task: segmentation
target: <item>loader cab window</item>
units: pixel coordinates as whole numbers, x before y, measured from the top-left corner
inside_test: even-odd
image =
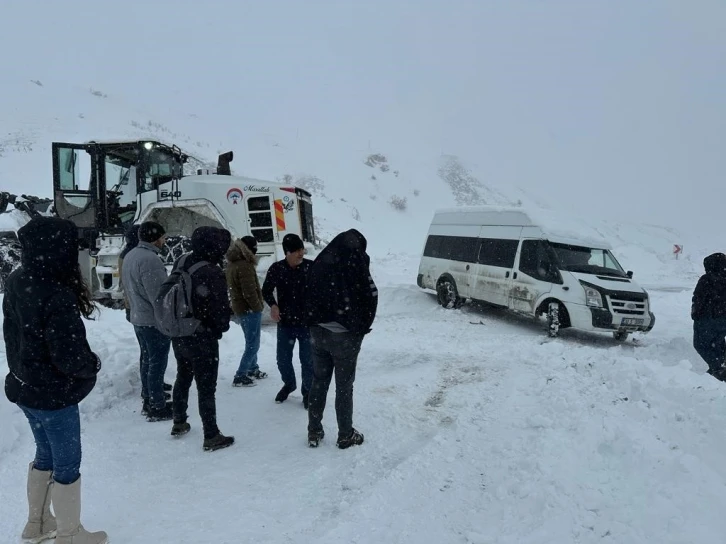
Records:
[[[247,207],[251,234],[259,243],[274,242],[274,234],[272,218],[271,200],[269,196],[255,196],[247,199]]]
[[[300,214],[302,237],[303,240],[311,243],[315,243],[315,237],[313,217],[312,204],[305,199],[299,198],[300,207],[299,205]]]
[[[65,191],[89,190],[91,174],[92,170],[91,165],[91,157],[85,150],[61,147],[58,151],[60,190]]]
[[[146,168],[144,174],[142,186],[142,192],[156,190],[160,185],[181,177],[182,171],[182,163],[173,155],[171,151],[160,147],[154,147],[147,152]]]

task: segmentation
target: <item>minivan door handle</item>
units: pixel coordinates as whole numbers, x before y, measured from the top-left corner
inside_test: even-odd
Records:
[[[514,272],[513,275],[513,279],[517,279],[517,272]]]
[[[470,270],[470,266],[468,263],[466,266],[466,270],[468,271]]]
[[[509,278],[510,277],[510,273],[508,270],[505,274],[505,278]]]

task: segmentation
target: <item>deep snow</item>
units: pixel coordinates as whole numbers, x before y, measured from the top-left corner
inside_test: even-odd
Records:
[[[268,326],[264,328],[259,362],[270,377],[249,390],[230,386],[244,342],[236,325],[222,340],[218,406],[220,428],[238,439],[233,448],[213,453],[202,452],[200,424],[193,399],[189,406],[193,431],[182,439],[171,439],[169,423],[147,423],[140,415],[136,340],[121,311],[104,310],[88,327],[90,343],[105,363],[97,386],[82,406],[84,451],[84,521],[89,528],[107,530],[115,543],[345,542],[548,543],[689,543],[721,541],[726,475],[721,453],[726,443],[726,395],[722,384],[703,374],[706,368],[690,346],[689,291],[651,289],[652,305],[659,320],[653,332],[623,346],[608,337],[564,330],[561,339],[546,341],[542,325],[500,311],[466,306],[458,311],[442,310],[432,297],[412,285],[417,266],[416,256],[403,254],[373,259],[373,272],[381,290],[379,317],[363,346],[356,385],[355,424],[367,437],[364,445],[341,452],[334,447],[335,421],[331,397],[325,420],[328,437],[317,451],[306,447],[306,415],[297,392],[282,406],[272,401],[280,384],[274,362],[275,331]],[[0,490],[0,532],[9,543],[21,530],[25,514],[24,485],[26,463],[33,457],[32,437],[21,413],[3,398],[0,402]],[[166,379],[174,380],[174,360],[172,355]],[[0,373],[6,373],[4,354],[0,356]]]

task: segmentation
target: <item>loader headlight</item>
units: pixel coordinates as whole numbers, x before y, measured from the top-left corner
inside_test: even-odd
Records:
[[[144,144],[144,148],[148,150],[151,150],[153,147],[153,143],[151,142],[147,142]]]
[[[601,293],[595,288],[585,283],[580,282],[583,288],[585,293],[586,304],[588,307],[599,308],[603,308],[603,301]]]

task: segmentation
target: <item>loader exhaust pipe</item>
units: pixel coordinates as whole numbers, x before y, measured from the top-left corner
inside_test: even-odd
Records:
[[[231,171],[230,164],[233,160],[233,153],[234,152],[230,151],[219,155],[218,159],[217,172],[218,175],[224,175],[231,176]]]

